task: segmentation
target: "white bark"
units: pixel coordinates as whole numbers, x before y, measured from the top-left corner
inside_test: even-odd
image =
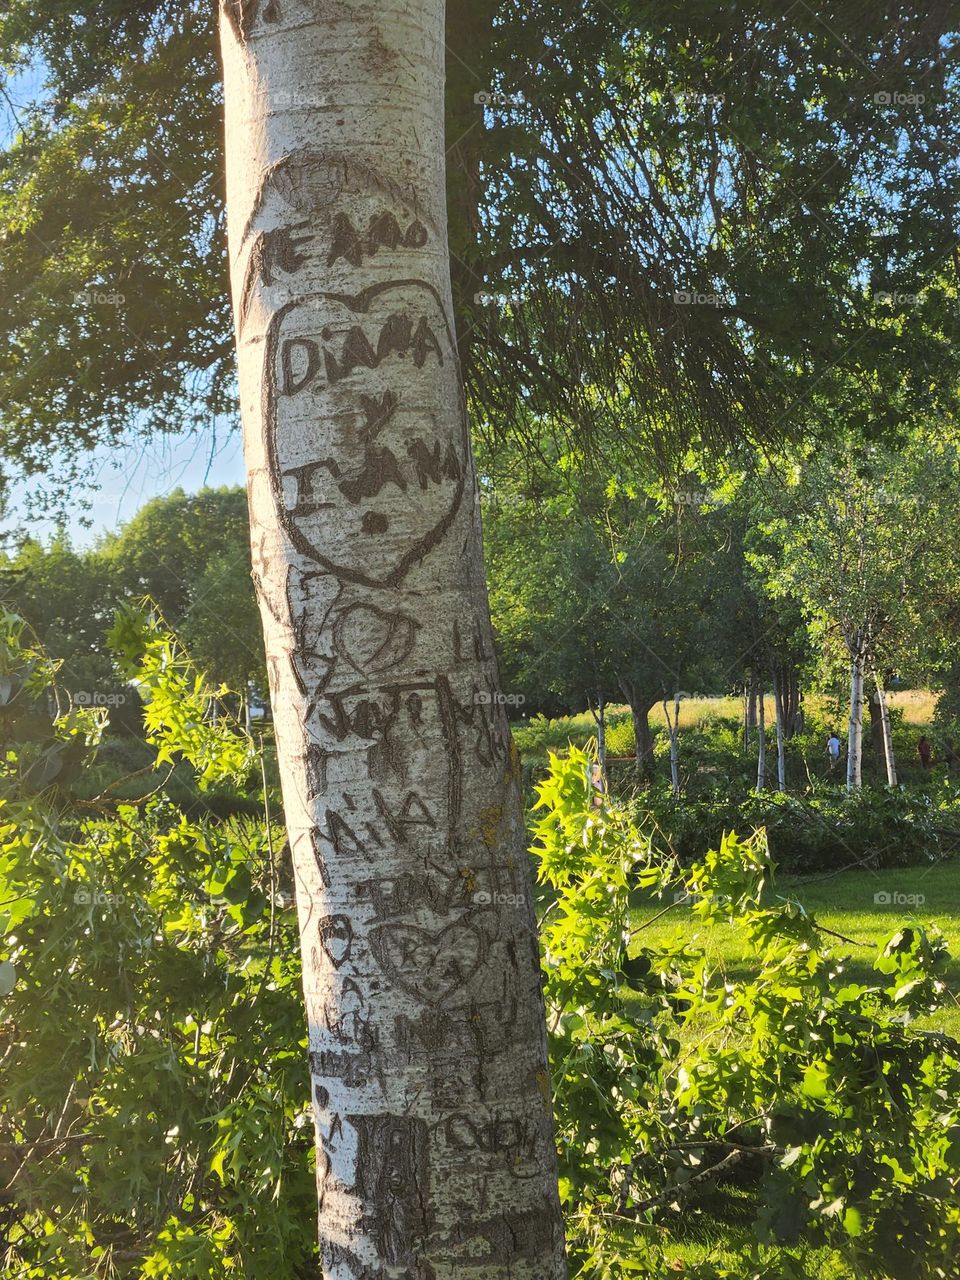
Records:
[[[898,784],[889,711],[882,679],[875,671],[874,676],[876,691],[877,703],[880,715],[885,764],[888,785],[895,788]]]
[[[679,693],[674,696],[674,709],[672,721],[666,698],[662,703],[668,732],[670,751],[670,765],[673,796],[680,797],[679,758],[678,745],[679,729],[680,697]]]
[[[758,791],[764,790],[766,779],[766,732],[764,688],[761,681],[758,689],[757,710],[758,745],[757,768],[757,781],[756,786]]]
[[[785,691],[782,676],[778,675],[775,668],[773,676],[773,684],[775,716],[778,790],[782,792],[786,792],[785,743],[785,709],[784,705]]]
[[[860,790],[862,784],[861,771],[862,749],[863,714],[864,658],[861,650],[857,648],[852,653],[851,662],[850,707],[848,729],[847,791]]]
[[[296,875],[318,1150],[319,1229],[324,1280],[553,1280],[564,1275],[543,1008],[517,762],[498,690],[480,549],[479,512],[453,328],[444,193],[443,0],[401,0],[385,7],[357,0],[230,0],[223,13],[229,235],[256,585],[264,624],[287,826]]]

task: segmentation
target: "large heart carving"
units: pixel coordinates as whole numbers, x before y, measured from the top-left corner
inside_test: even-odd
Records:
[[[273,498],[280,523],[299,552],[342,581],[373,587],[395,586],[443,538],[461,507],[470,466],[456,344],[441,296],[430,283],[414,279],[385,282],[353,295],[326,293],[302,296],[281,308],[272,319],[265,346],[265,442]]]
[[[389,923],[377,926],[370,932],[369,943],[371,951],[392,983],[425,1003],[439,1005],[450,995],[461,990],[470,980],[478,968],[482,958],[482,937],[474,925],[455,920],[437,933],[412,925]]]

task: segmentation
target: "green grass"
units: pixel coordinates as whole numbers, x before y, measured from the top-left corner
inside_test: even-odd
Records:
[[[873,872],[862,870],[803,880],[783,878],[776,881],[772,892],[798,901],[826,928],[851,940],[828,939],[837,953],[851,958],[851,978],[866,980],[872,960],[891,935],[904,923],[936,924],[946,938],[953,959],[948,972],[949,987],[960,999],[960,862],[952,861],[938,865]],[[685,905],[676,905],[665,915],[645,927],[634,936],[636,945],[655,949],[682,942],[700,947],[719,970],[734,978],[746,978],[753,972],[744,933],[736,923],[704,923]],[[960,1040],[960,1006],[953,1006],[930,1019],[925,1025],[940,1029]],[[641,926],[663,908],[661,903],[652,902],[649,907],[636,912],[635,927]],[[922,896],[924,900],[913,905],[895,903],[895,894]],[[894,900],[888,905],[875,902],[875,895],[886,893]]]
[[[869,981],[871,959],[903,923],[936,924],[945,935],[954,959],[947,974],[950,988],[960,996],[960,861],[931,866],[878,872],[858,871],[806,880],[782,878],[773,885],[773,893],[800,901],[822,926],[851,940],[828,939],[838,954],[851,957],[850,976],[853,980]],[[745,1227],[754,1207],[750,1195],[726,1187],[663,1232],[670,1273],[683,1271],[708,1258],[715,1262],[735,1264],[738,1246],[750,1239]],[[650,922],[634,938],[635,945],[654,949],[683,942],[702,948],[718,971],[729,977],[747,979],[754,972],[743,931],[736,923],[704,923],[685,905],[678,904],[654,921],[663,904],[654,900],[636,912],[634,927]],[[818,1280],[857,1280],[839,1254],[827,1248],[801,1251],[806,1268]],[[916,1025],[940,1029],[960,1040],[960,1007],[951,1007]],[[924,902],[913,905],[886,905],[873,901],[877,893],[923,896]],[[743,1223],[738,1208],[740,1194],[743,1198]],[[696,1027],[686,1029],[691,1038],[698,1034]]]

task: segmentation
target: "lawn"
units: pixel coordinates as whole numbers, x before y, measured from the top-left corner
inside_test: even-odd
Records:
[[[850,943],[830,939],[837,952],[853,959],[851,977],[865,978],[874,955],[902,924],[936,925],[945,935],[953,959],[948,976],[951,989],[960,999],[960,861],[950,861],[933,866],[877,871],[860,870],[799,880],[785,877],[774,882],[773,893],[799,901],[826,929],[850,939]],[[645,920],[653,921],[635,935],[636,945],[655,949],[682,941],[702,948],[721,971],[733,977],[747,977],[751,970],[744,932],[734,923],[706,924],[687,905],[677,904],[658,920],[651,920],[662,908],[662,903],[651,903],[649,908],[638,911],[634,925],[642,926]],[[960,1004],[928,1022],[960,1040]]]
[[[850,943],[831,938],[837,952],[853,958],[850,978],[867,980],[870,961],[883,944],[904,922],[938,926],[946,937],[955,959],[948,975],[952,991],[960,994],[960,862],[952,861],[935,866],[874,872],[860,871],[800,880],[785,877],[774,884],[773,893],[799,901],[826,928],[843,935]],[[737,1246],[750,1239],[748,1225],[755,1207],[749,1193],[721,1187],[693,1212],[661,1229],[671,1272],[681,1273],[709,1257],[714,1263],[735,1262]],[[743,930],[734,923],[703,923],[686,904],[673,905],[667,914],[654,919],[664,904],[653,900],[636,914],[635,927],[650,921],[635,937],[635,945],[654,948],[684,942],[701,946],[721,972],[733,978],[749,978],[751,966]],[[820,1280],[857,1280],[840,1255],[830,1249],[800,1250],[808,1273]],[[940,1029],[960,1040],[960,1009],[960,1005],[917,1025]]]

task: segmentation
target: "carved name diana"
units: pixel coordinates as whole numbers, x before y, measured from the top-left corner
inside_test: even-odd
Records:
[[[412,565],[441,540],[461,506],[468,467],[467,439],[454,338],[438,292],[424,280],[401,280],[373,286],[357,295],[324,293],[299,298],[276,313],[267,335],[264,426],[273,497],[281,526],[301,553],[343,581],[374,587],[397,586]]]

